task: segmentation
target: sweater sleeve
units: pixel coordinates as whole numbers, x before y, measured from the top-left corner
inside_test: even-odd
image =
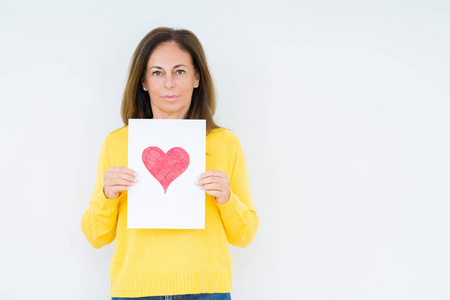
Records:
[[[253,239],[257,231],[259,224],[259,220],[251,198],[249,182],[247,168],[242,146],[238,138],[234,133],[230,132],[228,139],[228,146],[232,148],[230,157],[232,166],[232,171],[229,179],[230,187],[230,196],[228,201],[224,204],[220,204],[216,203],[219,209],[224,226],[228,242],[234,246],[243,248],[249,245]]]
[[[95,187],[87,209],[84,213],[81,220],[81,228],[86,238],[93,247],[97,249],[102,247],[110,243],[115,240],[118,214],[118,205],[120,197],[116,199],[107,199],[103,191],[104,175],[110,166],[111,168],[111,158],[110,151],[108,147],[107,138],[105,138],[100,150]]]

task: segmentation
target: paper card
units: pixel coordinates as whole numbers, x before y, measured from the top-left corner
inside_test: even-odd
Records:
[[[127,211],[127,228],[166,229],[205,229],[205,191],[200,189],[195,183],[199,175],[205,171],[206,135],[206,120],[176,119],[129,119],[128,132],[128,167],[137,173],[137,182],[128,190]]]

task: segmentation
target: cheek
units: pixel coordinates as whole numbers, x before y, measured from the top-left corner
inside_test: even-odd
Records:
[[[194,84],[193,82],[192,85],[190,81],[186,81],[181,85],[179,86],[182,88],[183,92],[188,93],[192,93]]]
[[[153,93],[159,92],[162,88],[161,80],[156,80],[152,79],[154,80],[147,80],[147,85],[149,89],[150,92]]]

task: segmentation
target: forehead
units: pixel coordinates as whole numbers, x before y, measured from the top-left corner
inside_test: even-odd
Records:
[[[189,67],[192,63],[191,57],[189,53],[182,49],[180,47],[177,43],[173,42],[169,42],[160,45],[156,47],[150,56],[148,62],[148,67],[156,66],[165,67],[169,67],[180,64],[184,64]]]

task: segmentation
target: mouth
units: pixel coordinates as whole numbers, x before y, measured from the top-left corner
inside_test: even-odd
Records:
[[[179,97],[180,96],[174,95],[165,95],[167,96],[163,96],[163,100],[164,99],[168,101],[173,101]]]

